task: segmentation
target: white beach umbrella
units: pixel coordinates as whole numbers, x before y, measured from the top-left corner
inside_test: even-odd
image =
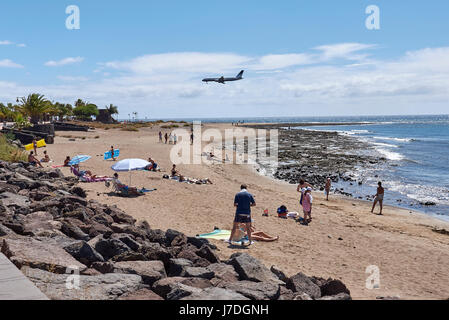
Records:
[[[151,164],[147,161],[142,159],[125,159],[116,163],[111,167],[113,171],[121,172],[141,170]],[[130,186],[131,184],[131,173],[130,175]]]

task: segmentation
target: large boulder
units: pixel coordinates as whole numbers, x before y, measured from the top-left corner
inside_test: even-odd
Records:
[[[62,226],[61,227],[61,231],[66,235],[74,239],[79,240],[89,241],[90,239],[89,235],[83,232],[80,227],[79,228],[76,224],[70,223],[72,222],[68,220],[70,219],[66,219],[62,221],[61,222]],[[72,219],[75,220],[77,219]]]
[[[200,249],[196,251],[196,254],[200,257],[205,259],[212,263],[218,263],[220,262],[220,258],[218,256],[208,245],[204,244]]]
[[[196,250],[197,252],[197,248],[191,245],[186,245],[182,250],[177,256],[177,258],[181,258],[186,259],[192,261],[194,266],[199,267],[206,267],[208,266],[212,263],[206,259],[201,257],[197,255]]]
[[[48,297],[53,300],[114,300],[126,294],[130,294],[143,288],[141,276],[132,274],[115,274],[115,273],[93,276],[78,275],[80,276],[64,274],[56,274],[37,269],[25,267],[20,270]]]
[[[64,250],[70,254],[76,259],[87,266],[91,266],[92,263],[97,262],[104,262],[104,258],[94,249],[85,241],[76,241],[64,247]]]
[[[164,300],[164,299],[152,291],[146,288],[133,292],[129,293],[127,293],[119,297],[118,300],[129,300],[133,301],[150,300]]]
[[[139,250],[139,252],[143,254],[148,260],[160,260],[164,262],[164,264],[168,266],[171,256],[167,249],[163,247],[158,243],[150,243],[146,242]]]
[[[150,285],[159,280],[167,277],[163,262],[161,261],[126,261],[114,263],[114,273],[135,274],[141,276],[144,283]]]
[[[213,286],[219,286],[224,283],[228,283],[235,282],[239,280],[239,276],[235,270],[233,266],[227,264],[221,263],[215,263],[208,266],[207,269],[213,271],[215,275],[213,279],[211,279],[211,282]]]
[[[247,280],[257,282],[272,282],[280,284],[284,283],[278,279],[275,274],[274,274],[264,265],[260,261],[246,253],[234,253],[227,262],[227,263],[233,266],[235,270],[238,274],[240,280]]]
[[[212,287],[204,289],[197,293],[192,293],[192,294],[180,299],[183,300],[250,300],[241,294],[231,290],[220,288]]]
[[[293,292],[304,293],[308,294],[312,298],[316,299],[321,297],[321,292],[320,287],[313,282],[309,277],[304,274],[300,272],[300,273],[297,274],[288,279],[287,284],[286,283],[287,288],[293,291]]]
[[[4,239],[1,252],[12,261],[19,269],[24,266],[50,271],[54,273],[65,273],[68,267],[74,267],[79,268],[80,272],[87,269],[85,265],[79,262],[63,249],[49,242],[35,240],[31,238],[20,238],[16,239]]]
[[[207,268],[208,267],[185,267],[183,272],[182,272],[181,276],[186,277],[191,277],[208,279],[212,279],[215,275],[215,273]]]
[[[211,287],[210,281],[206,279],[194,278],[172,277],[167,277],[169,278],[164,278],[155,282],[152,286],[152,290],[157,294],[165,299],[166,299],[168,294],[173,291],[177,289],[180,285],[184,285],[190,287],[201,289],[207,288]]]
[[[279,298],[280,294],[280,287],[279,283],[267,282],[237,281],[239,282],[235,282],[227,283],[221,287],[232,290],[239,293],[252,300],[275,300]]]
[[[321,292],[321,296],[334,296],[343,293],[350,295],[350,292],[343,282],[337,279],[332,279],[330,278],[326,280],[322,278],[314,277],[312,277],[311,280],[320,287]]]
[[[90,241],[89,244],[107,260],[109,260],[118,255],[132,251],[126,244],[121,241],[117,239],[112,238],[106,239],[102,236],[98,236]]]
[[[184,273],[184,269],[187,267],[192,267],[194,263],[189,260],[180,258],[176,259],[173,258],[169,260],[168,271],[168,275],[171,277],[180,276]]]
[[[40,212],[35,212],[31,213],[24,217],[23,221],[24,223],[24,234],[35,236],[43,232],[47,232],[47,234],[52,234],[56,235],[61,233],[62,224],[58,221],[54,221],[53,217],[50,213],[42,211],[38,211]]]

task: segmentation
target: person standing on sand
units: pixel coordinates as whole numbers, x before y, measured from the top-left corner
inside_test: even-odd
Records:
[[[326,184],[325,185],[325,189],[326,201],[329,201],[329,195],[331,187],[331,178],[327,178]]]
[[[37,156],[38,155],[37,150],[37,143],[36,138],[33,138],[32,142],[34,151],[34,154]]]
[[[162,137],[162,133],[163,132],[159,131],[159,142],[162,143],[163,142]]]
[[[164,138],[165,136],[165,144],[167,144],[168,140],[168,135],[166,132]]]
[[[174,146],[175,145],[177,144],[177,137],[176,132],[173,137]]]
[[[378,182],[378,185],[377,192],[374,199],[374,203],[372,208],[371,213],[373,213],[376,205],[378,201],[380,206],[380,211],[379,215],[382,215],[383,206],[384,192],[385,191],[383,187],[382,186],[382,182]]]
[[[111,151],[110,149],[111,153],[111,154],[113,161],[117,161],[116,160],[114,156],[115,155],[114,150],[114,146],[111,146]]]
[[[304,195],[302,203],[304,215],[304,225],[308,225],[312,220],[311,214],[312,210],[312,206],[313,198],[311,194],[312,190],[312,188],[308,187],[304,190]]]
[[[244,223],[247,231],[250,246],[252,244],[251,229],[251,207],[256,206],[256,203],[252,194],[247,191],[247,185],[243,184],[240,192],[236,194],[234,201],[234,205],[236,208],[236,212],[234,221],[233,226],[229,240],[230,244],[235,234],[239,228],[240,224]]]
[[[297,192],[301,192],[300,205],[302,205],[303,197],[304,195],[303,190],[309,187],[309,188],[313,189],[313,186],[307,182],[303,179],[300,179],[300,180],[299,184],[297,188]]]

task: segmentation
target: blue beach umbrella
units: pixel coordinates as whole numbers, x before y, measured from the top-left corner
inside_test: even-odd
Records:
[[[88,160],[91,159],[91,156],[87,155],[78,155],[74,157],[73,157],[69,163],[67,163],[71,166],[79,164]]]

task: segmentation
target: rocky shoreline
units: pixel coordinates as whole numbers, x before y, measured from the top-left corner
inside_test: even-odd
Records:
[[[308,182],[318,189],[322,191],[329,176],[334,183],[343,181],[353,185],[357,184],[359,185],[363,184],[363,180],[358,180],[353,173],[362,168],[376,168],[386,163],[386,158],[373,155],[373,152],[366,152],[372,150],[374,146],[349,136],[342,135],[336,132],[304,130],[300,129],[287,130],[285,124],[269,125],[247,125],[253,128],[262,129],[279,129],[279,148],[278,152],[279,160],[279,165],[273,174],[274,178],[296,184],[302,179]],[[334,188],[333,192],[348,196],[352,196],[352,194],[344,190],[344,188]]]
[[[286,277],[284,273],[274,266],[268,268],[247,253],[235,253],[227,260],[221,261],[216,251],[216,246],[203,239],[188,236],[178,231],[153,229],[144,221],[139,222],[115,206],[108,206],[93,200],[87,200],[85,192],[74,177],[64,177],[59,169],[44,170],[31,167],[26,163],[9,163],[0,161],[0,240],[1,252],[23,272],[48,298],[56,300],[202,300],[206,299],[219,300],[351,300],[350,292],[340,280],[309,277],[300,272],[291,277]]]

